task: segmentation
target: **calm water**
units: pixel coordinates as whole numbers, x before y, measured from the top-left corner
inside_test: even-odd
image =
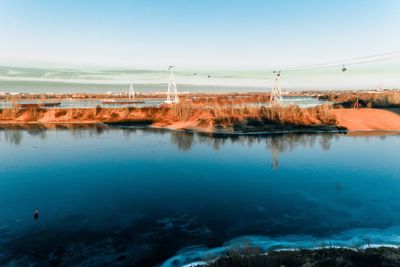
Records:
[[[155,107],[159,106],[164,103],[165,103],[165,99],[142,99],[143,103],[117,104],[111,103],[105,104],[100,100],[70,100],[48,101],[45,102],[49,103],[56,102],[60,102],[60,105],[55,108],[63,108],[67,109],[72,108],[94,108],[100,106],[106,108],[142,107]],[[283,105],[288,106],[293,105],[297,105],[303,108],[311,107],[323,104],[329,103],[329,102],[312,97],[308,96],[283,96]],[[0,109],[13,108],[13,102],[4,101],[0,101]],[[21,101],[17,103],[22,104],[32,104],[36,103],[40,104],[44,102],[37,100],[30,100],[28,101]],[[259,103],[249,103],[246,105],[255,106],[268,106],[271,104],[268,102],[261,102]]]
[[[140,99],[144,103],[133,103],[123,104],[107,103],[103,103],[102,100],[88,100],[82,99],[84,100],[52,100],[44,101],[46,103],[55,103],[59,101],[60,105],[53,107],[46,107],[50,109],[53,108],[61,108],[65,109],[78,108],[95,108],[99,106],[105,108],[118,108],[135,107],[139,108],[146,107],[155,107],[159,106],[164,103],[165,103],[165,99]],[[13,108],[13,103],[8,101],[0,101],[0,109],[7,109]],[[29,100],[25,101],[19,101],[18,104],[43,104],[43,101],[38,100]],[[319,99],[313,99],[314,103],[318,103]],[[122,101],[139,101],[137,100],[119,100]],[[306,101],[307,105],[311,101]]]
[[[214,136],[149,129],[126,129],[80,126],[72,128],[57,125],[56,129],[9,127],[0,131],[0,265],[27,266],[63,265],[96,266],[112,263],[117,266],[178,266],[218,255],[228,249],[245,244],[250,244],[264,248],[318,247],[322,245],[363,246],[370,244],[400,245],[400,171],[399,158],[400,136],[354,136],[334,134],[314,135],[236,136]],[[36,222],[32,215],[36,207],[41,214]]]

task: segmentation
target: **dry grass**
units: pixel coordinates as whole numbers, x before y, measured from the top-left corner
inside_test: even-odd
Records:
[[[385,92],[363,93],[334,93],[324,94],[319,97],[325,99],[336,102],[336,108],[352,108],[356,106],[363,108],[381,108],[400,107],[400,91],[383,91]]]
[[[270,108],[264,107],[242,107],[238,108],[226,107],[216,107],[212,112],[214,119],[218,121],[226,121],[228,125],[243,120],[258,120],[274,124],[285,125],[334,125],[336,121],[334,116],[329,112],[332,106],[328,105],[324,105],[311,108],[302,109],[297,106],[281,107],[283,106],[274,106]]]
[[[277,125],[309,126],[312,125],[335,125],[335,118],[331,113],[332,106],[326,105],[303,109],[296,106],[283,107],[279,106],[267,107],[254,105],[255,101],[264,102],[269,99],[269,95],[265,94],[253,95],[238,95],[234,97],[226,95],[215,97],[210,96],[186,100],[182,98],[180,104],[168,105],[161,105],[161,107],[129,108],[103,108],[99,106],[92,108],[81,108],[61,109],[57,108],[45,109],[6,109],[0,112],[0,121],[35,122],[35,121],[46,122],[60,122],[64,123],[71,122],[117,122],[140,121],[142,120],[151,121],[160,125],[170,125],[179,122],[191,122],[199,127],[232,127],[244,125],[255,127],[268,124]],[[248,103],[254,103],[249,106]]]
[[[174,122],[175,121],[186,121],[190,119],[193,115],[193,111],[194,107],[191,103],[185,100],[184,100],[177,104],[173,105],[171,108],[171,110]]]

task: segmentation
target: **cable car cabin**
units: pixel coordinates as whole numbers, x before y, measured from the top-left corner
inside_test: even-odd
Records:
[[[281,71],[273,71],[274,75],[275,73],[278,78],[281,74],[280,75]]]
[[[347,70],[346,66],[344,64],[342,67],[342,72],[346,72]]]

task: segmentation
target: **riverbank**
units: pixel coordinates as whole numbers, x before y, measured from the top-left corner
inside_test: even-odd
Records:
[[[335,109],[331,111],[334,115],[337,121],[337,125],[342,127],[350,131],[400,131],[400,115],[396,113],[397,109],[392,110],[376,109]]]
[[[39,123],[43,124],[56,123],[100,123],[122,125],[141,125],[178,130],[189,130],[207,132],[239,132],[246,133],[250,132],[303,130],[312,131],[328,131],[341,129],[335,125],[334,115],[330,114],[328,105],[302,109],[296,106],[267,108],[263,107],[245,107],[210,105],[195,105],[189,102],[183,102],[174,105],[157,107],[129,108],[80,108],[62,109],[58,108],[42,109],[37,108],[27,109],[6,109],[0,110],[0,123]]]
[[[86,108],[60,109],[56,108],[44,109],[6,109],[0,110],[0,124],[9,124],[35,123],[40,124],[91,124],[102,123],[114,125],[131,126],[139,125],[176,130],[186,130],[215,133],[248,133],[271,132],[326,132],[349,131],[400,131],[400,117],[398,110],[370,109],[334,109],[324,106],[301,109],[295,106],[286,107],[258,108],[221,108],[209,109],[194,107],[187,103],[177,105],[148,108],[96,108],[92,109]]]
[[[400,249],[391,247],[380,247],[378,248],[355,249],[343,248],[332,248],[309,250],[298,250],[276,251],[272,251],[266,254],[254,254],[254,251],[250,251],[243,254],[236,252],[232,252],[207,264],[195,266],[220,267],[230,267],[234,266],[247,267],[276,266],[312,266],[316,267],[343,266],[358,266],[362,267],[369,266],[400,266]]]

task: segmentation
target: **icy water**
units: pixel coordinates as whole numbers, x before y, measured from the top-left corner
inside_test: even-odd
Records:
[[[60,102],[60,105],[55,107],[48,107],[49,109],[54,108],[63,108],[67,109],[74,108],[95,108],[99,106],[106,108],[113,108],[136,107],[140,108],[143,107],[157,107],[165,103],[165,99],[141,99],[144,103],[137,103],[121,104],[109,103],[105,104],[100,100],[71,100],[49,101],[45,103]],[[308,96],[283,96],[283,105],[288,106],[293,105],[297,105],[302,108],[313,107],[315,106],[329,103],[329,102],[312,97]],[[5,101],[0,101],[0,109],[9,109],[13,107],[13,103]],[[43,101],[37,100],[31,100],[29,101],[21,101],[17,104],[43,104]],[[249,103],[246,105],[253,106],[268,106],[271,104],[268,102],[262,102],[260,103]],[[128,99],[129,100],[120,100],[123,101],[133,101]],[[237,106],[243,106],[243,104]]]
[[[33,100],[21,101],[17,104],[36,104],[51,103],[55,103],[59,102],[61,104],[54,107],[44,107],[48,109],[57,108],[69,109],[74,108],[95,108],[99,106],[105,108],[118,108],[135,107],[139,108],[146,107],[157,107],[164,103],[165,103],[165,99],[145,99],[135,100],[129,99],[125,100],[118,100],[120,101],[125,101],[125,104],[118,103],[117,99],[116,103],[105,103],[101,100],[89,100],[84,99],[80,100],[50,100],[45,102],[38,100]],[[8,109],[13,108],[13,103],[6,101],[0,101],[0,109]],[[313,99],[314,105],[316,105],[319,103],[325,103],[317,99]],[[306,105],[309,105],[310,101],[305,100]],[[132,103],[126,103],[130,101]]]
[[[305,247],[310,248],[331,245],[355,247],[374,245],[400,245],[400,170],[399,159],[400,135],[372,136],[353,136],[342,134],[247,136],[218,136],[150,129],[77,126],[69,127],[59,125],[53,129],[1,126],[0,137],[0,265],[21,266],[101,266],[109,264],[116,266],[181,266],[217,256],[229,249],[243,245],[259,246],[264,249]],[[33,209],[39,209],[39,219],[33,219]]]

